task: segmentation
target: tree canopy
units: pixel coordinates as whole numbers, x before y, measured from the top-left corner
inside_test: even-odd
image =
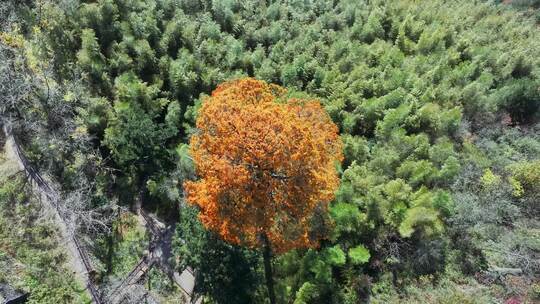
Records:
[[[197,131],[190,140],[191,152],[200,180],[186,183],[187,201],[201,208],[200,218],[203,224],[230,242],[256,247],[262,244],[262,234],[268,237],[274,251],[282,252],[295,248],[309,247],[315,245],[320,237],[317,231],[312,231],[312,221],[316,212],[325,212],[328,204],[333,198],[339,182],[336,167],[342,159],[342,146],[337,129],[318,101],[285,97],[285,89],[258,80],[246,78],[220,84],[208,99],[204,100],[196,122]]]

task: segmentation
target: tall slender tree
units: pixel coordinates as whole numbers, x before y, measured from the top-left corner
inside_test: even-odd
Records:
[[[248,78],[224,83],[217,88],[203,104],[197,120],[198,132],[191,139],[191,154],[194,160],[199,180],[186,182],[187,200],[200,208],[200,219],[207,228],[217,233],[228,242],[262,249],[267,285],[271,304],[276,302],[273,287],[271,256],[295,248],[316,247],[321,236],[310,227],[314,213],[326,210],[328,202],[333,199],[339,180],[336,170],[336,163],[342,161],[342,146],[337,127],[317,101],[285,98],[286,89],[254,79]]]

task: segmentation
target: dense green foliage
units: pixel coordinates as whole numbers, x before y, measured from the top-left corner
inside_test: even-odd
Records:
[[[182,264],[198,268],[197,290],[215,303],[241,303],[262,302],[260,259],[255,253],[223,243],[200,226],[195,211],[182,205],[182,180],[194,177],[186,146],[202,98],[224,80],[250,75],[320,99],[342,133],[345,159],[341,169],[342,183],[328,211],[334,226],[320,248],[290,252],[275,259],[278,299],[298,303],[357,303],[363,301],[395,302],[407,292],[413,302],[422,302],[423,293],[408,285],[425,285],[426,278],[440,279],[434,303],[451,293],[449,301],[477,303],[527,294],[499,277],[494,279],[508,288],[483,295],[478,302],[451,284],[473,284],[470,275],[491,275],[493,267],[520,267],[525,286],[540,275],[538,232],[540,169],[540,33],[532,18],[501,5],[479,1],[364,1],[348,0],[322,1],[103,0],[47,2],[20,11],[28,20],[12,30],[12,35],[0,39],[18,52],[20,68],[40,76],[38,102],[24,102],[18,107],[1,109],[40,127],[26,129],[26,144],[35,161],[48,169],[70,190],[83,176],[94,181],[91,191],[93,205],[104,205],[113,200],[128,206],[143,196],[144,204],[160,210],[180,209],[177,249]],[[28,37],[22,48],[13,43],[18,34]]]
[[[100,268],[108,275],[112,276],[113,279],[120,280],[128,274],[139,261],[148,246],[148,237],[145,233],[144,228],[138,225],[138,218],[128,213],[123,213],[113,222],[111,233],[102,238],[94,240],[97,248],[96,255],[103,264],[94,266]]]
[[[257,266],[259,259],[256,252],[231,245],[224,242],[216,235],[205,230],[197,218],[197,211],[192,207],[185,207],[180,217],[181,224],[177,228],[178,241],[174,244],[177,256],[183,257],[180,269],[191,267],[199,272],[196,283],[196,291],[208,294],[216,303],[252,303],[262,301],[257,295],[261,292],[257,290],[262,283],[260,276],[257,272]]]

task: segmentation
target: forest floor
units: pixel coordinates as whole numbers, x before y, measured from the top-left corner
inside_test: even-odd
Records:
[[[173,238],[176,227],[176,223],[166,224],[153,216],[146,213],[145,217],[140,212],[138,222],[146,227],[147,231],[152,235],[149,247],[152,252],[153,257],[157,259],[156,266],[167,276],[168,276],[175,285],[180,288],[181,295],[187,298],[189,303],[195,284],[195,277],[191,269],[187,269],[180,273],[175,270],[173,259],[174,257],[172,247]],[[155,235],[154,233],[158,233],[160,235]],[[153,229],[149,227],[152,225]]]
[[[154,244],[149,243],[149,249],[158,261],[159,268],[171,279],[171,283],[175,284],[182,290],[179,290],[183,297],[189,297],[194,288],[195,278],[191,270],[187,270],[180,274],[175,271],[174,267],[171,263],[172,253],[172,237],[175,227],[174,225],[167,226],[156,219],[152,217],[153,224],[161,228],[161,234]],[[83,285],[88,281],[88,271],[83,263],[77,256],[69,230],[54,209],[54,207],[49,200],[41,195],[40,202],[44,207],[44,211],[49,218],[53,220],[59,240],[59,244],[63,245],[59,249],[68,253],[66,261],[66,266],[75,277],[78,284]],[[0,170],[6,178],[21,172],[24,168],[23,162],[15,151],[16,145],[12,137],[3,138],[2,162],[0,164]],[[135,230],[140,231],[148,230],[149,235],[153,235],[152,231],[148,227],[146,219],[141,215],[135,216]]]
[[[54,223],[57,228],[58,235],[60,239],[60,244],[64,245],[63,251],[70,252],[67,261],[69,267],[73,272],[79,283],[83,284],[87,272],[82,262],[75,258],[69,247],[73,246],[70,242],[69,232],[65,224],[55,216],[52,205],[45,199],[40,199],[41,203],[46,205],[47,211],[54,221]],[[18,157],[14,149],[15,145],[12,138],[7,138],[3,149],[5,158],[4,163],[8,168],[14,168],[18,172],[24,170]]]
[[[85,267],[70,254],[69,241],[66,241],[67,229],[63,224],[57,221],[49,208],[43,205],[43,201],[31,194],[30,187],[23,174],[10,138],[6,139],[2,133],[0,143],[1,148],[0,155],[0,220],[0,274],[0,281],[30,293],[30,301],[41,303],[60,298],[73,303],[84,303],[90,301],[83,287]]]

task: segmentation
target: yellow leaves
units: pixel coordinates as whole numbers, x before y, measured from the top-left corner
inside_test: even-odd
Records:
[[[511,183],[514,188],[514,195],[517,196],[516,194],[538,196],[540,192],[540,160],[533,160],[535,161],[520,162],[509,166],[506,168],[510,171],[512,180]]]
[[[82,138],[88,136],[88,130],[86,126],[84,126],[80,125],[82,126],[77,126],[74,131],[70,136],[75,139]]]
[[[514,197],[518,198],[522,197],[524,193],[524,189],[520,182],[513,177],[509,177],[508,180],[513,189],[512,194]]]
[[[309,222],[317,205],[332,199],[339,182],[334,163],[342,160],[342,144],[337,133],[338,129],[317,101],[296,99],[282,100],[286,92],[282,87],[249,78],[227,82],[221,85],[202,104],[196,124],[199,132],[191,138],[190,145],[199,180],[185,183],[188,202],[201,207],[201,220],[206,227],[220,234],[222,238],[230,242],[255,247],[260,245],[260,233],[266,233],[276,252],[283,252],[292,248],[314,246],[318,242],[307,237],[310,231]]]
[[[75,100],[76,98],[75,94],[71,91],[68,91],[65,95],[64,93],[63,100],[67,102],[71,102]]]
[[[40,59],[39,51],[35,45],[30,45],[32,44],[28,43],[24,50],[26,61],[28,66],[35,74],[40,75],[42,71],[42,66],[46,66],[47,64]]]
[[[486,189],[491,189],[497,186],[501,183],[501,178],[500,176],[493,173],[490,169],[486,169],[483,175],[480,179],[482,186]]]
[[[41,28],[39,26],[35,25],[32,28],[32,32],[34,36],[39,36],[42,32]]]
[[[0,32],[0,42],[1,42],[6,45],[13,48],[22,48],[24,44],[24,38],[22,35],[14,33]]]

